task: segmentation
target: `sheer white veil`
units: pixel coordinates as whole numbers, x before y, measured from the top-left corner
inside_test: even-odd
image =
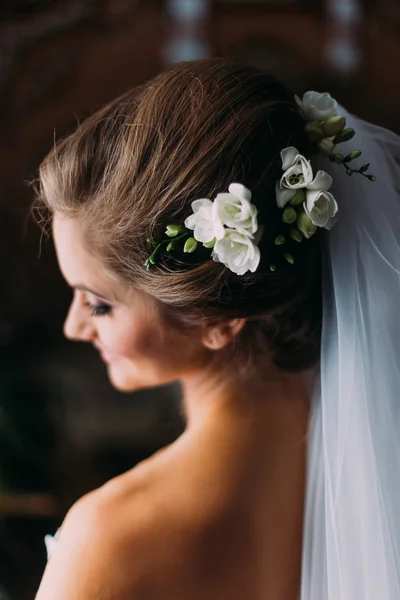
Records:
[[[318,167],[330,172],[334,181],[332,191],[340,207],[340,218],[331,231],[326,232],[323,250],[323,325],[320,376],[313,397],[308,443],[308,467],[304,531],[301,600],[400,600],[400,138],[384,129],[371,125],[341,111],[347,117],[347,126],[355,127],[356,135],[352,141],[337,148],[341,151],[359,149],[363,151],[362,162],[371,161],[370,172],[378,178],[374,183],[357,174],[346,175],[344,168],[321,157]]]

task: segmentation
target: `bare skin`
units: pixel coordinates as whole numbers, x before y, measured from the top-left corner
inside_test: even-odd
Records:
[[[201,553],[193,552],[198,566],[197,577],[184,578],[187,567],[180,574],[177,587],[171,590],[171,598],[250,599],[298,600],[299,594],[304,493],[305,485],[305,459],[308,416],[308,401],[306,391],[299,392],[299,378],[295,377],[284,383],[276,382],[270,385],[271,397],[257,395],[257,386],[247,382],[247,391],[252,388],[255,395],[239,397],[234,407],[228,403],[208,415],[203,424],[190,427],[177,442],[115,481],[117,494],[129,494],[129,489],[135,490],[141,481],[146,483],[148,495],[162,500],[163,510],[182,521],[182,515],[186,515],[186,529],[196,532],[194,539]],[[154,597],[169,597],[155,586]],[[211,572],[216,576],[215,589],[208,576]],[[203,529],[206,534],[204,538],[197,533]]]
[[[74,301],[64,329],[68,337],[93,343],[104,355],[111,381],[121,389],[132,389],[173,380],[179,374],[183,387],[183,408],[187,418],[187,429],[176,442],[79,500],[65,518],[55,553],[48,564],[35,600],[132,600],[270,600],[298,600],[299,594],[309,396],[313,372],[286,376],[271,366],[261,364],[242,371],[225,366],[213,360],[217,352],[230,342],[244,324],[238,320],[209,329],[187,341],[177,332],[164,331],[158,340],[160,327],[148,305],[136,294],[119,289],[101,273],[101,267],[84,247],[74,223],[59,220],[55,227],[55,237],[60,265],[66,279],[75,290]],[[94,318],[87,305],[104,301],[104,297],[118,297],[109,318]],[[91,290],[105,290],[108,295],[101,298],[80,289],[82,281]]]

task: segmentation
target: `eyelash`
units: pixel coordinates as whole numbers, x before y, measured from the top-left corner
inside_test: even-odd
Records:
[[[88,302],[84,304],[89,307],[91,311],[91,315],[95,317],[105,316],[110,314],[112,307],[106,304],[104,304],[94,305]]]

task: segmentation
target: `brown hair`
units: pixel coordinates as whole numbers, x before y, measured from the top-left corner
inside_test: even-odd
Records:
[[[291,93],[278,81],[257,69],[236,64],[227,58],[181,63],[143,86],[129,91],[85,120],[76,131],[59,142],[40,167],[41,198],[51,212],[79,218],[90,247],[109,269],[124,282],[146,292],[159,301],[162,313],[180,327],[190,329],[202,322],[230,318],[247,317],[248,321],[235,344],[236,348],[260,355],[269,354],[276,365],[287,370],[301,370],[311,365],[319,356],[321,316],[321,291],[319,234],[301,242],[287,241],[287,250],[296,257],[293,265],[286,262],[273,241],[282,226],[282,212],[276,205],[275,184],[282,174],[280,151],[291,144],[304,154],[309,154],[305,125]],[[214,198],[216,193],[226,191],[231,182],[240,182],[252,191],[252,201],[259,210],[259,222],[266,226],[260,242],[261,262],[256,272],[239,276],[210,259],[210,250],[175,256],[161,255],[159,263],[148,273],[143,265],[151,250],[146,238],[162,236],[168,222],[182,223],[191,212],[190,203],[197,198]],[[269,270],[270,263],[278,265],[275,272]]]

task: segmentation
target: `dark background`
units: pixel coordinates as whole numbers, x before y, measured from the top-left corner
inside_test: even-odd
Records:
[[[74,127],[78,119],[135,84],[141,83],[176,61],[215,55],[230,55],[242,61],[263,67],[285,81],[299,95],[307,89],[327,90],[355,114],[400,132],[400,3],[396,0],[269,0],[256,2],[213,0],[8,0],[0,3],[0,600],[33,600],[46,561],[43,534],[56,531],[69,507],[79,497],[176,438],[183,426],[178,409],[178,387],[122,395],[110,389],[103,365],[92,348],[64,341],[61,330],[70,295],[57,270],[52,243],[41,238],[41,231],[28,217],[38,165],[57,137]]]

